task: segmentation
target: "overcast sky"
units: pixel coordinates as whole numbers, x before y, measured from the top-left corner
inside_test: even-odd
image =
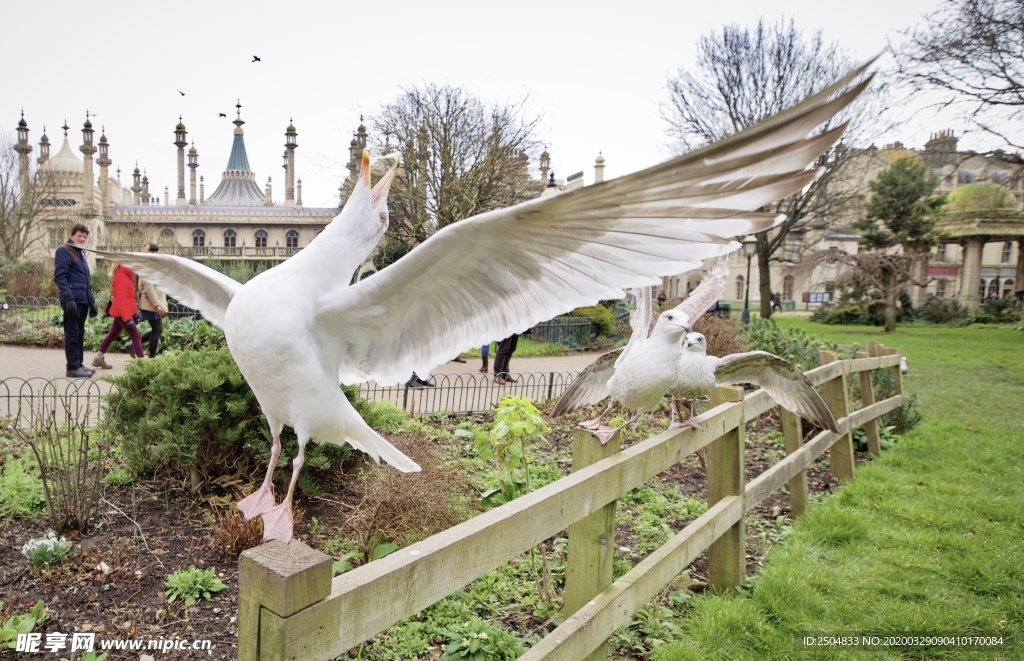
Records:
[[[606,159],[606,177],[618,176],[655,164],[671,155],[659,106],[666,98],[665,80],[681,66],[693,66],[697,37],[730,22],[751,25],[759,18],[791,17],[807,35],[818,28],[860,60],[870,57],[940,4],[939,0],[863,0],[851,4],[814,0],[730,0],[694,2],[685,0],[464,2],[392,0],[388,2],[194,2],[92,2],[46,0],[18,3],[16,12],[7,10],[0,52],[5,72],[0,117],[11,137],[23,107],[36,157],[44,123],[55,155],[61,144],[65,118],[77,156],[86,109],[95,114],[94,128],[105,127],[113,161],[128,186],[135,163],[148,172],[152,193],[163,198],[165,185],[176,195],[176,151],[173,132],[180,113],[199,154],[199,174],[205,175],[207,196],[216,188],[230,152],[236,98],[241,100],[248,157],[260,187],[272,176],[275,201],[284,199],[282,160],[285,129],[292,118],[298,131],[297,174],[302,180],[305,206],[331,206],[337,203],[337,189],[347,172],[348,146],[361,113],[369,115],[397,96],[401,87],[429,82],[459,86],[486,101],[516,101],[528,95],[528,112],[541,116],[540,133],[559,178],[584,169],[587,183],[593,179],[593,160],[600,150]],[[901,137],[907,146],[921,147],[931,131],[960,127],[925,113],[903,129],[899,136],[879,136],[881,142]]]

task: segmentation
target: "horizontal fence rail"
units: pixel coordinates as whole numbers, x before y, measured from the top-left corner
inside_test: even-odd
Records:
[[[606,640],[707,548],[711,589],[732,589],[744,579],[744,515],[783,485],[790,484],[792,511],[798,515],[799,482],[805,469],[827,450],[831,453],[831,470],[840,481],[853,478],[851,431],[864,425],[871,444],[869,423],[903,404],[899,351],[872,344],[862,358],[840,361],[826,351],[821,353],[822,366],[806,373],[811,383],[822,386],[823,396],[840,423],[840,432],[822,431],[803,444],[799,417],[782,414],[787,456],[746,484],[743,480],[743,424],[776,405],[761,390],[745,395],[740,388],[720,388],[712,397],[712,408],[696,419],[703,429],[671,429],[617,452],[617,438],[596,451],[597,440],[584,430],[574,431],[572,474],[434,536],[329,580],[331,558],[293,540],[289,546],[274,541],[242,553],[239,575],[239,659],[330,659],[342,654],[390,626],[457,591],[489,571],[569,528],[564,623],[531,647],[521,659],[601,659]],[[709,510],[614,583],[610,571],[596,582],[578,567],[609,567],[614,548],[614,503],[621,497],[707,445]],[[869,395],[860,409],[848,414],[848,378],[857,373],[870,385],[870,374],[877,370],[893,370],[893,395],[876,402]]]

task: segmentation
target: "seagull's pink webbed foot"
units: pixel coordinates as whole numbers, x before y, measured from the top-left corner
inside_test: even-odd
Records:
[[[599,439],[601,445],[607,444],[614,436],[618,432],[620,428],[615,428],[601,427],[593,432],[594,436]]]
[[[669,429],[678,428],[692,428],[698,430],[702,430],[702,428],[698,422],[693,418],[689,418],[686,422],[674,422],[669,425]]]
[[[602,422],[600,418],[584,421],[579,423],[579,427],[591,430],[598,430],[601,426],[601,422]]]
[[[273,508],[275,503],[272,484],[264,483],[261,487],[254,492],[237,503],[236,507],[241,511],[246,522],[254,518],[267,512]]]
[[[288,544],[292,538],[293,532],[293,520],[291,503],[286,501],[281,504],[263,513],[262,517],[264,525],[264,531],[263,542],[275,539]]]

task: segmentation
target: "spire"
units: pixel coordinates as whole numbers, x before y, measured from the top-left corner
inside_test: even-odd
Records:
[[[256,182],[254,173],[250,169],[244,142],[244,133],[241,126],[246,122],[240,118],[240,112],[241,106],[240,101],[236,103],[237,117],[233,122],[235,125],[233,143],[227,167],[222,176],[222,181],[208,199],[210,205],[221,206],[263,206],[265,195]]]

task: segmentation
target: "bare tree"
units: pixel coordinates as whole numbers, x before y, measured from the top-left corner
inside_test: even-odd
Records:
[[[953,92],[937,104],[962,108],[967,118],[973,125],[1018,149],[1024,149],[1024,135],[1021,131],[1024,118],[1024,0],[946,0],[941,8],[927,15],[922,26],[903,31],[908,41],[893,50],[901,79],[910,85],[913,91],[932,90]]]
[[[14,141],[8,138],[0,142],[0,255],[6,263],[21,261],[35,245],[44,243],[48,240],[51,227],[43,225],[43,218],[55,221],[54,229],[61,230],[66,223],[56,222],[68,214],[62,213],[55,195],[58,189],[58,179],[45,171],[30,171],[24,179],[19,166],[19,156],[13,149]]]
[[[696,66],[691,70],[682,67],[667,83],[670,98],[662,109],[662,117],[668,124],[668,132],[682,151],[698,148],[733,134],[779,112],[832,83],[853,68],[853,62],[837,44],[824,42],[820,30],[807,39],[791,20],[781,19],[770,26],[761,18],[753,28],[730,25],[699,38]],[[771,262],[792,261],[792,246],[799,241],[803,232],[832,224],[862,197],[854,187],[834,183],[851,161],[851,151],[839,145],[824,153],[817,165],[827,167],[825,174],[807,189],[761,210],[787,214],[787,220],[775,229],[756,235],[762,318],[771,316]],[[835,128],[844,118],[832,118],[824,129]],[[865,101],[859,99],[855,107],[863,110]],[[879,104],[877,95],[868,104]]]
[[[474,214],[511,205],[536,196],[539,192],[539,184],[530,178],[528,173],[529,155],[538,147],[533,137],[539,119],[526,115],[525,99],[514,103],[489,105],[457,87],[426,84],[403,89],[400,95],[371,118],[371,141],[378,150],[399,150],[403,156],[403,167],[389,195],[392,237],[409,247],[425,240],[433,231]]]

